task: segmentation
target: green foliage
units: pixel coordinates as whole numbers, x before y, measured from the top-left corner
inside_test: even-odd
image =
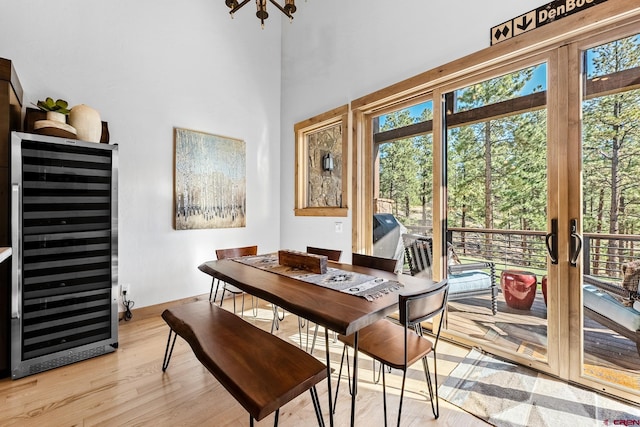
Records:
[[[640,198],[637,191],[637,178],[640,174],[640,96],[640,90],[637,89],[594,98],[583,102],[583,129],[584,229],[588,232],[635,234],[640,230]],[[596,47],[587,52],[591,60],[587,73],[589,78],[640,67],[640,40],[637,36],[619,40]]]
[[[532,230],[545,228],[546,184],[546,112],[542,110],[513,115],[503,118],[452,128],[448,132],[448,156],[447,160],[449,226]],[[456,92],[457,111],[476,108],[517,97],[532,76],[533,67],[523,70],[473,85]]]
[[[44,111],[48,111],[57,112],[66,115],[68,115],[70,111],[68,108],[68,104],[66,100],[59,99],[55,101],[52,98],[48,97],[44,100],[46,101],[39,100],[36,105],[40,110]]]
[[[380,198],[393,200],[394,215],[407,225],[415,225],[416,221],[411,218],[413,207],[422,207],[421,224],[431,219],[429,215],[424,211],[431,208],[432,190],[432,170],[433,164],[431,135],[422,135],[416,137],[394,141],[389,143],[381,144],[379,148],[380,168]],[[408,111],[404,110],[387,115],[382,131],[409,125],[419,121],[424,121],[428,117],[432,117],[432,111],[425,109],[419,119],[413,120]]]
[[[447,129],[447,164],[448,226],[524,230],[547,230],[547,144],[564,144],[564,141],[551,141],[547,134],[547,111],[545,108]],[[640,89],[633,89],[591,98],[583,102],[582,129],[583,225],[585,232],[611,234],[638,234],[640,230],[640,193],[637,189],[637,181],[640,174]],[[383,144],[379,148],[380,174],[380,198],[392,200],[396,216],[407,225],[427,225],[432,197],[433,155],[431,133]],[[533,76],[533,67],[476,84],[454,92],[456,113],[519,97]],[[586,74],[589,79],[626,70],[640,68],[640,36],[634,36],[587,50]],[[387,116],[383,131],[413,124],[414,120],[403,110]],[[420,120],[432,120],[432,110],[425,110]],[[615,256],[614,250],[606,256]]]

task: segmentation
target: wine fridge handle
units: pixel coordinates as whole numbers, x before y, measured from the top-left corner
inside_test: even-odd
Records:
[[[20,184],[12,184],[11,200],[12,206],[12,266],[11,309],[11,318],[19,320],[21,312],[20,308],[21,294],[21,256],[19,211],[20,211]]]

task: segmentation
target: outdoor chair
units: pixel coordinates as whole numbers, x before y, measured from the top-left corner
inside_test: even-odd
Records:
[[[400,294],[398,304],[400,325],[395,322],[385,318],[359,331],[358,340],[358,351],[378,361],[386,367],[403,370],[400,400],[396,425],[400,426],[402,406],[407,370],[411,366],[421,359],[427,384],[432,410],[435,418],[439,418],[437,363],[436,347],[438,343],[443,320],[443,312],[446,306],[449,287],[446,279],[441,281],[413,294]],[[424,337],[421,322],[433,318],[440,314],[439,321],[433,342]],[[345,344],[343,351],[340,370],[338,377],[340,379],[347,347],[353,347],[355,338],[353,334],[348,336],[339,336],[339,340]],[[387,425],[386,386],[385,373],[386,369],[382,369],[383,389],[383,405],[385,421]],[[434,373],[432,381],[428,366],[427,356],[433,354]],[[336,387],[336,399],[338,395],[340,381]],[[410,332],[410,328],[414,329],[415,333]]]
[[[607,282],[586,274],[583,279],[583,298],[584,314],[588,317],[617,333],[635,342],[637,350],[640,357],[640,295],[636,284],[636,291],[632,291],[614,283]]]
[[[449,264],[448,268],[449,290],[449,301],[462,299],[487,294],[491,294],[491,310],[493,315],[497,314],[497,305],[498,285],[496,280],[495,263],[488,261],[465,263],[459,263],[452,244],[448,243],[448,254]],[[405,257],[409,265],[410,274],[414,276],[423,276],[431,279],[432,251],[432,238],[417,234],[402,234],[405,251]]]
[[[257,255],[258,246],[249,246],[244,247],[221,249],[216,249],[216,255],[218,260],[245,256]],[[222,307],[226,291],[234,296],[233,301],[233,311],[236,312],[235,295],[242,295],[241,317],[243,316],[244,310],[244,292],[236,287],[222,281],[222,293],[219,306]],[[220,282],[220,280],[214,278],[212,282],[209,299],[211,301],[213,295],[213,301],[215,304],[215,299],[217,295]],[[252,295],[252,308],[254,312],[254,316],[257,316],[257,304],[254,304]],[[215,293],[214,290],[214,283],[215,285]]]

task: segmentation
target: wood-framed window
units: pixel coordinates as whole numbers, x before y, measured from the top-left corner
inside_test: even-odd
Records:
[[[327,216],[346,217],[348,210],[347,206],[348,194],[348,136],[347,129],[349,106],[345,105],[295,124],[294,128],[296,144],[295,151],[296,164],[295,169],[295,216]]]

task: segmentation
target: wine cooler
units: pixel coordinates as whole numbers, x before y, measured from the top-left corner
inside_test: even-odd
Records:
[[[117,268],[117,146],[14,132],[11,143],[11,211],[12,234],[11,335],[11,376],[15,379],[115,351],[118,345]]]

